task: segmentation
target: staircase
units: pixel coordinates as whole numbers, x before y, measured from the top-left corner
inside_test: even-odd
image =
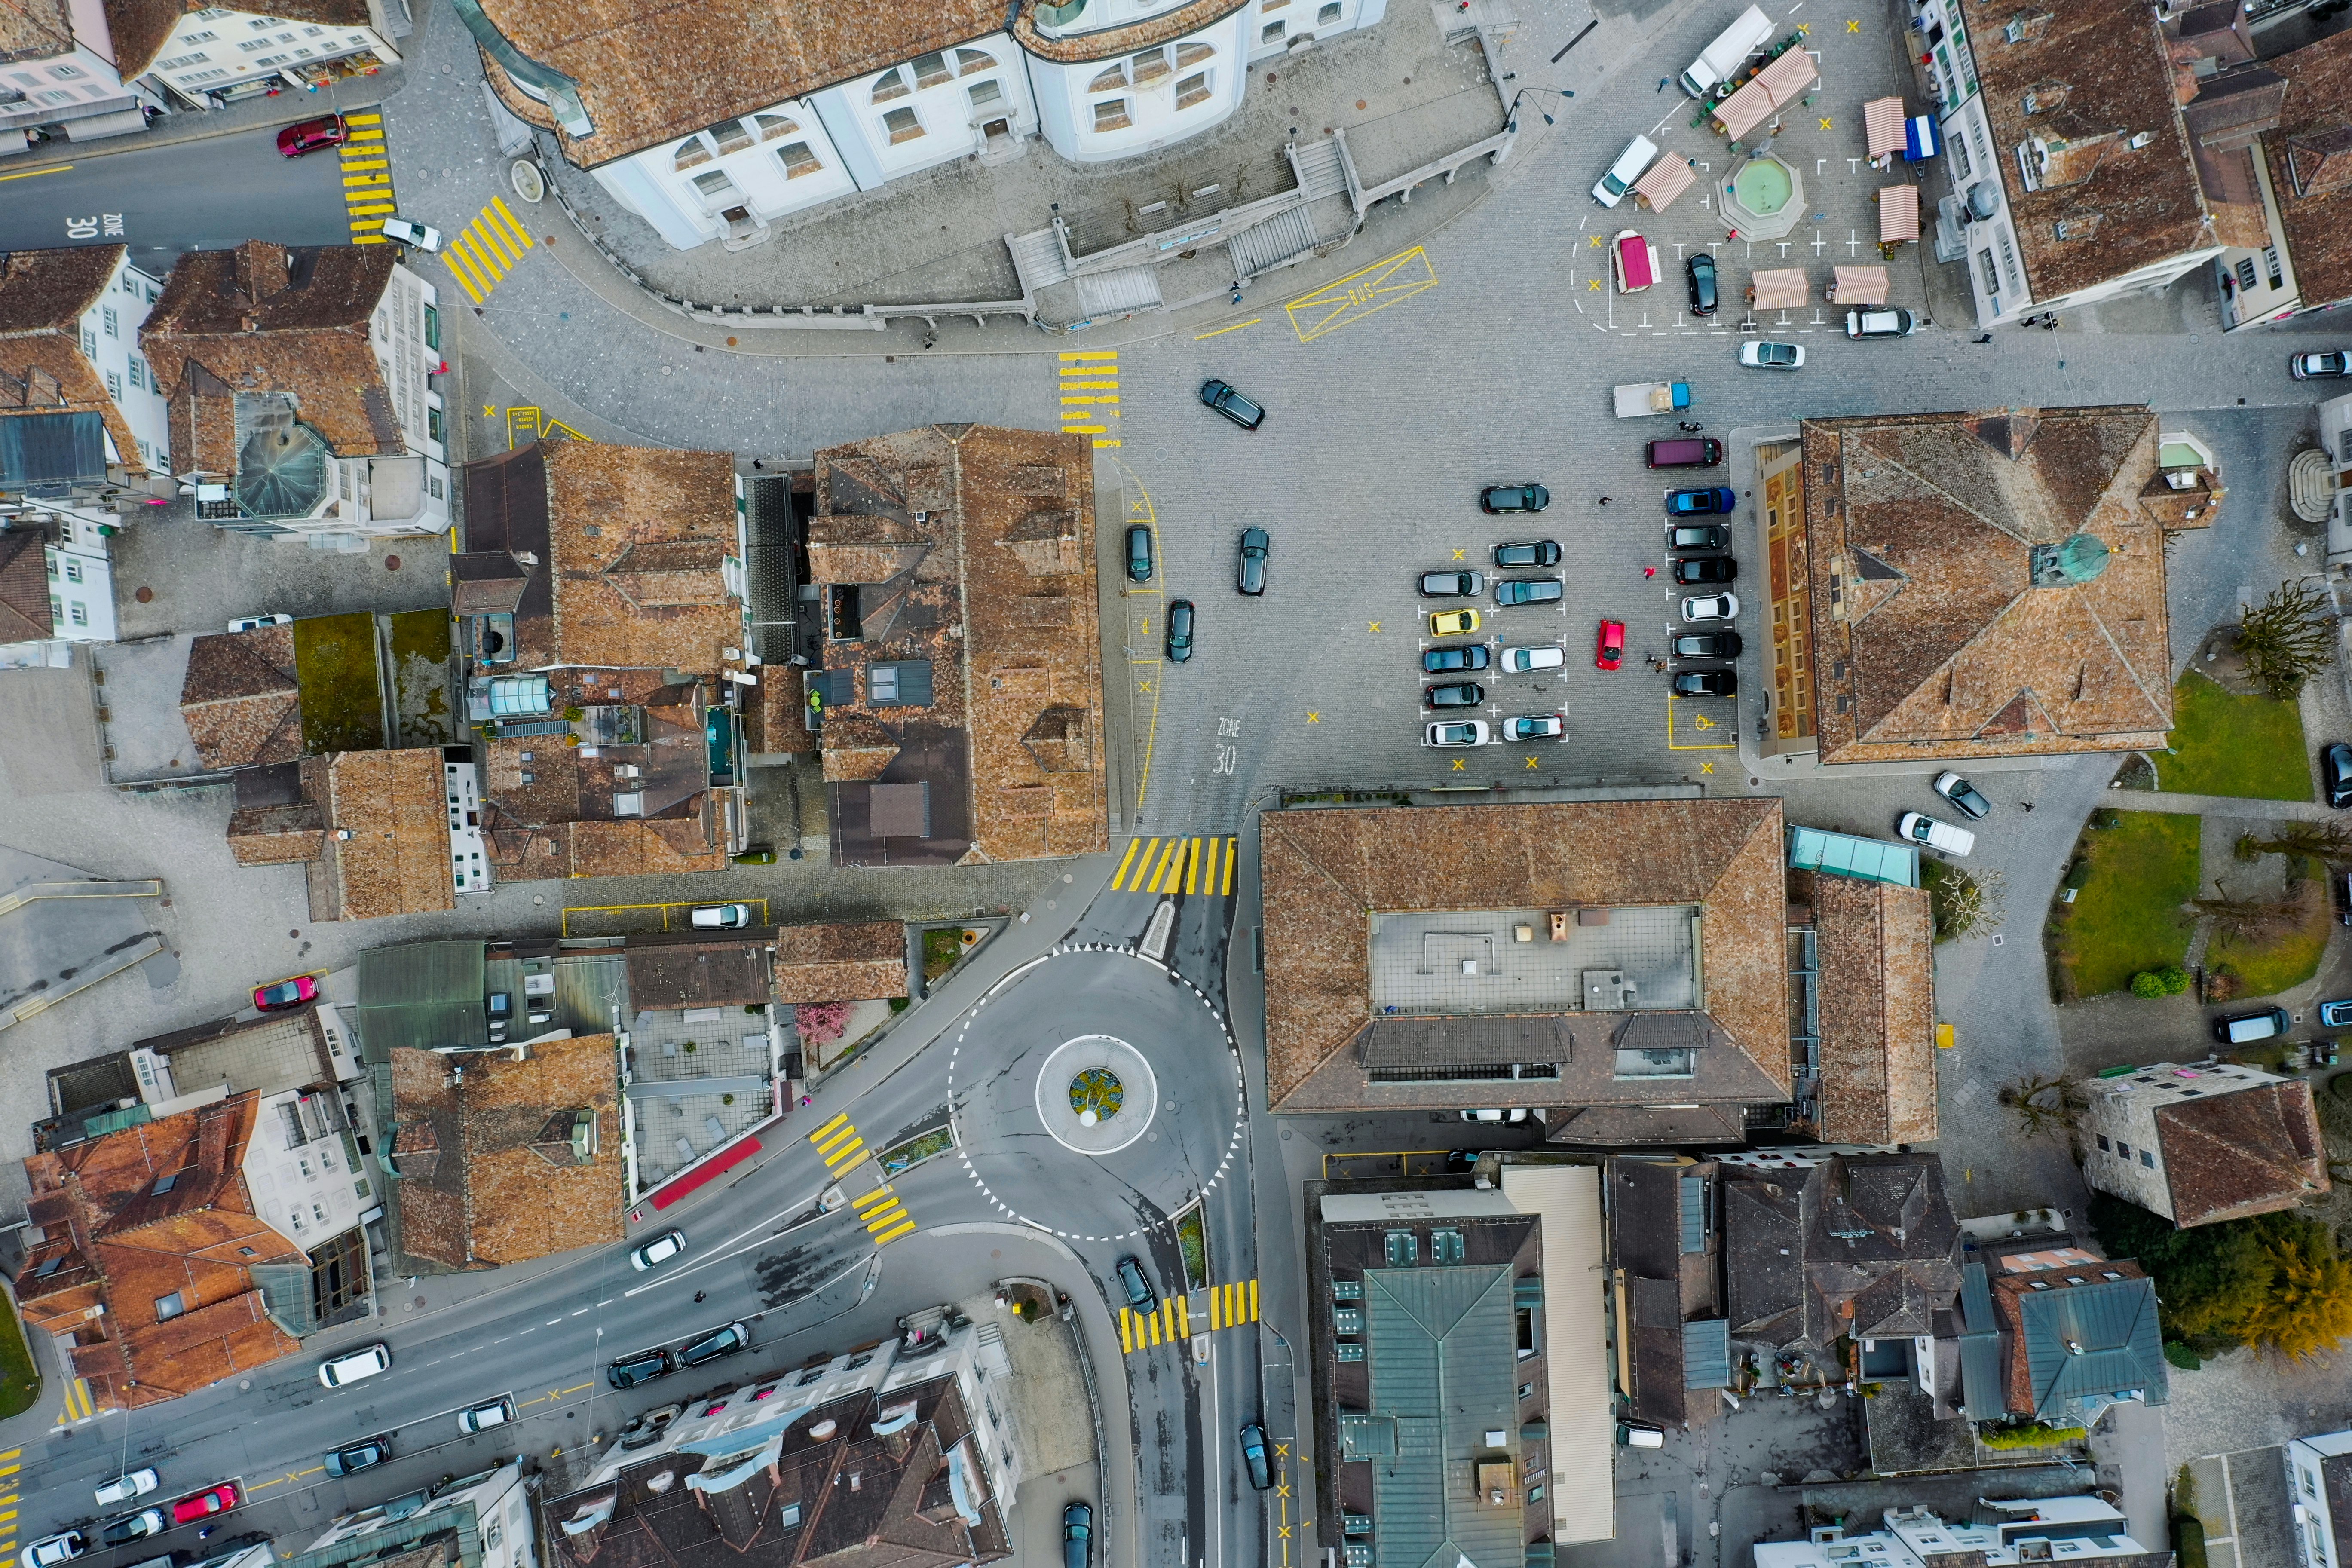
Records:
[[[1347,183],[1339,145],[1335,138],[1328,137],[1302,147],[1294,144],[1287,150],[1302,201],[1307,202],[1347,193]]]
[[[1232,238],[1229,247],[1236,276],[1246,280],[1286,264],[1315,249],[1319,242],[1307,211],[1301,207],[1288,210],[1255,225]]]
[[[1150,267],[1132,267],[1078,276],[1076,281],[1080,308],[1088,319],[1114,316],[1160,308],[1162,302],[1157,270]]]
[[[1060,237],[1055,229],[1051,226],[1017,237],[1006,236],[1006,243],[1024,293],[1033,298],[1051,285],[1066,280],[1068,275]]]

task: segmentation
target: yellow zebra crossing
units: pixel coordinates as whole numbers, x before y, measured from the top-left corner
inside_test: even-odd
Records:
[[[1129,1354],[1223,1330],[1242,1327],[1258,1321],[1258,1282],[1253,1279],[1222,1285],[1212,1285],[1187,1295],[1169,1297],[1155,1310],[1140,1313],[1124,1306],[1118,1310],[1118,1323],[1123,1352]],[[1202,1300],[1198,1310],[1192,1304],[1194,1295]]]
[[[388,151],[379,113],[365,112],[344,115],[346,139],[339,149],[343,191],[353,245],[383,244],[383,220],[395,214],[395,207]]]
[[[93,1400],[87,1381],[77,1376],[65,1391],[64,1408],[58,1420],[59,1426],[72,1425],[91,1419],[95,1414]]]
[[[534,245],[526,228],[499,198],[495,196],[467,228],[448,241],[444,255],[454,275],[474,303],[479,305]]]
[[[876,1188],[852,1199],[850,1204],[877,1246],[885,1245],[917,1229],[917,1226],[886,1179]],[[844,1114],[837,1114],[808,1137],[834,1177],[845,1177],[870,1160],[873,1153],[863,1142],[855,1125]]]
[[[1233,895],[1238,839],[1234,837],[1194,837],[1134,838],[1110,884],[1112,890],[1159,894],[1203,893],[1215,898]]]
[[[0,1557],[13,1558],[16,1552],[22,1448],[12,1448],[0,1453]]]
[[[1063,432],[1091,435],[1096,449],[1121,447],[1113,422],[1120,418],[1117,351],[1068,352],[1059,354],[1059,389]]]
[[[887,1182],[871,1192],[850,1201],[878,1247],[915,1230],[918,1226]]]

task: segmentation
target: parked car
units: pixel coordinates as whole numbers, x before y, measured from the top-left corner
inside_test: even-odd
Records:
[[[1938,774],[1933,782],[1933,789],[1958,809],[1972,818],[1980,820],[1990,815],[1990,804],[1971,785],[1969,780],[1955,772],[1947,771]]]
[[[1727,487],[1703,487],[1674,489],[1665,493],[1665,510],[1669,517],[1727,514],[1735,510],[1738,498],[1736,491]]]
[[[216,1484],[172,1505],[172,1521],[174,1525],[186,1524],[236,1508],[240,1500],[235,1482],[225,1482]]]
[[[1645,445],[1645,465],[1652,468],[1706,467],[1719,466],[1723,458],[1723,448],[1719,441],[1711,437],[1680,437],[1651,441]]]
[[[1479,504],[1482,510],[1490,514],[1515,512],[1540,512],[1549,505],[1549,490],[1538,483],[1528,482],[1487,487],[1479,493]]]
[[[392,1363],[388,1346],[379,1342],[326,1361],[317,1369],[321,1384],[330,1389],[341,1387],[384,1372]]]
[[[256,987],[252,994],[252,1004],[258,1011],[268,1012],[292,1009],[314,1001],[318,994],[318,984],[315,976],[306,974]]]
[[[1737,561],[1727,555],[1675,559],[1672,564],[1673,581],[1678,585],[1728,583],[1738,579]]]
[[[1691,314],[1703,317],[1715,314],[1719,307],[1716,261],[1712,255],[1704,251],[1695,251],[1685,259],[1687,306]]]
[[[389,239],[427,253],[439,253],[443,238],[440,231],[429,226],[397,217],[389,217],[383,220],[381,232]]]
[[[2237,1014],[2224,1015],[2212,1020],[2210,1027],[2215,1041],[2231,1046],[2242,1046],[2284,1034],[2291,1025],[2291,1016],[2283,1008],[2273,1006]]]
[[[1091,1550],[1091,1507],[1083,1501],[1072,1501],[1066,1506],[1063,1516],[1064,1543],[1064,1568],[1089,1568]],[[1204,1343],[1208,1335],[1195,1336]]]
[[[2324,351],[2291,355],[2289,363],[2290,376],[2294,379],[2330,378],[2343,376],[2352,373],[2352,353],[2346,351]]]
[[[1464,1110],[1459,1112],[1460,1119],[1465,1122],[1484,1123],[1523,1123],[1528,1120],[1528,1112],[1526,1109],[1512,1108],[1508,1109],[1484,1109]]]
[[[1426,705],[1433,709],[1478,707],[1485,700],[1484,689],[1476,683],[1465,681],[1431,686],[1424,692]]]
[[[1615,620],[1602,620],[1599,626],[1596,640],[1595,663],[1602,670],[1615,670],[1621,667],[1625,639],[1625,628],[1622,623]]]
[[[324,1468],[331,1476],[340,1478],[383,1463],[393,1458],[393,1450],[388,1436],[379,1435],[331,1451],[323,1458]]]
[[[1801,345],[1752,339],[1741,344],[1738,355],[1738,363],[1746,367],[1792,371],[1802,367],[1805,362],[1805,349]]]
[[[1261,426],[1265,416],[1265,410],[1223,380],[1212,379],[1203,384],[1199,394],[1202,402],[1244,429],[1254,431]]]
[[[1737,632],[1727,629],[1712,632],[1678,635],[1672,639],[1671,653],[1675,658],[1735,658],[1742,652],[1743,642]]]
[[[32,1542],[20,1552],[20,1568],[48,1568],[80,1556],[86,1548],[86,1539],[79,1530],[68,1530]]]
[[[1547,739],[1565,741],[1564,720],[1558,714],[1514,717],[1503,721],[1503,739],[1511,742]]]
[[[1152,577],[1154,569],[1153,537],[1150,526],[1138,524],[1129,527],[1127,532],[1128,575],[1130,581],[1139,584],[1148,583]]]
[[[1266,564],[1271,539],[1265,530],[1254,527],[1244,531],[1239,538],[1236,585],[1238,593],[1247,596],[1261,596],[1265,591]]]
[[[1667,549],[1676,552],[1728,549],[1730,542],[1730,531],[1726,526],[1716,524],[1669,524],[1666,528]]]
[[[1428,618],[1429,634],[1434,637],[1475,634],[1481,628],[1480,612],[1472,608],[1458,608],[1431,613]]]
[[[1502,580],[1495,585],[1494,600],[1497,607],[1504,607],[1559,602],[1564,598],[1564,582],[1557,576]]]
[[[1916,812],[1905,812],[1897,819],[1895,829],[1899,837],[1956,857],[1965,857],[1972,852],[1974,842],[1974,833]]]
[[[690,912],[690,926],[695,929],[716,929],[731,930],[747,928],[752,923],[752,910],[747,903],[736,902],[694,907]]]
[[[1728,697],[1736,695],[1738,689],[1736,673],[1728,668],[1678,671],[1672,679],[1671,689],[1675,695],[1683,697]]]
[[[1422,574],[1418,581],[1418,591],[1423,597],[1442,597],[1477,596],[1484,591],[1485,576],[1475,570],[1430,572]]]
[[[1635,135],[1592,188],[1592,198],[1604,207],[1613,208],[1657,155],[1658,146],[1645,136]]]
[[[101,1506],[110,1506],[128,1501],[157,1489],[159,1483],[158,1473],[153,1468],[147,1468],[122,1475],[96,1488],[96,1500]]]
[[[1255,1422],[1240,1427],[1239,1439],[1243,1458],[1252,1486],[1261,1491],[1270,1489],[1272,1481],[1265,1435],[1262,1427]]]
[[[608,1365],[606,1378],[609,1386],[618,1391],[625,1391],[671,1373],[676,1367],[676,1363],[667,1349],[656,1347],[622,1358]]]
[[[275,626],[290,625],[294,618],[289,613],[268,613],[234,619],[226,625],[228,634],[237,634]]]
[[[1195,608],[1192,601],[1180,599],[1171,602],[1167,608],[1163,654],[1170,663],[1188,662],[1193,655]]]
[[[686,1248],[686,1238],[681,1229],[672,1228],[646,1241],[631,1250],[630,1260],[634,1269],[639,1271],[648,1270],[681,1254]]]
[[[1506,647],[1502,652],[1500,668],[1507,673],[1528,673],[1539,670],[1563,668],[1565,661],[1565,649],[1556,643]]]
[[[341,115],[331,115],[288,126],[279,132],[276,139],[277,149],[281,155],[289,158],[300,157],[311,152],[341,145],[347,138],[347,128]]]
[[[1684,597],[1681,604],[1682,617],[1687,621],[1728,620],[1736,618],[1740,605],[1736,594],[1723,593]]]
[[[2342,808],[2352,805],[2352,744],[2333,742],[2322,751],[2319,768],[2330,807]]]
[[[1504,543],[1494,547],[1494,565],[1499,569],[1526,569],[1558,565],[1561,559],[1561,548],[1556,541],[1546,541]]]
[[[100,1531],[100,1545],[106,1547],[119,1546],[163,1532],[169,1527],[163,1510],[159,1508],[150,1508],[107,1522]]]
[[[2352,1026],[2352,997],[2325,1002],[2319,1005],[2318,1018],[2321,1026],[2333,1028]]]
[[[1662,1428],[1645,1422],[1620,1420],[1616,1426],[1618,1444],[1628,1447],[1647,1448],[1660,1448],[1664,1447],[1664,1436]]]
[[[458,1413],[457,1421],[461,1433],[471,1435],[510,1423],[516,1419],[516,1408],[511,1394],[503,1394],[495,1400],[471,1406]],[[686,1364],[697,1364],[689,1361]]]
[[[1424,673],[1436,674],[1481,670],[1488,668],[1491,651],[1484,645],[1458,645],[1427,649],[1421,657]]]
[[[698,1366],[745,1349],[751,1344],[751,1331],[747,1322],[738,1321],[724,1326],[688,1344],[677,1354],[679,1366],[689,1368]]]
[[[1133,1255],[1125,1255],[1117,1260],[1113,1268],[1126,1291],[1129,1307],[1138,1312],[1146,1313],[1156,1310],[1158,1305],[1156,1294],[1143,1273],[1139,1261]]]
[[[1489,743],[1490,732],[1486,721],[1480,720],[1457,720],[1430,722],[1425,726],[1423,742],[1425,746],[1446,748],[1481,746]]]
[[[1909,310],[1897,308],[1874,310],[1855,310],[1847,311],[1845,325],[1846,335],[1851,339],[1903,337],[1910,335],[1916,329],[1916,318]]]

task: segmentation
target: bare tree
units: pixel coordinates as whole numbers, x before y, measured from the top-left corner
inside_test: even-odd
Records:
[[[1948,868],[1930,884],[1930,900],[1936,939],[1940,942],[1958,940],[1978,931],[1999,926],[2005,911],[2005,879],[1999,868],[1988,868],[1975,871]]]
[[[2253,847],[2260,852],[2281,854],[2334,864],[2352,861],[2352,826],[2332,820],[2325,822],[2298,821],[2281,825],[2271,837],[2253,839]]]
[[[2333,661],[2336,637],[2334,619],[2321,616],[2332,605],[2327,597],[2303,584],[2286,581],[2260,605],[2248,608],[2242,616],[2235,651],[2244,659],[2249,676],[2274,699],[2286,700],[2294,697],[2308,678]]]
[[[2295,903],[2225,897],[2192,900],[2194,909],[2213,921],[2215,934],[2242,942],[2257,942],[2294,924],[2302,913]]]
[[[2070,1073],[2028,1075],[1998,1089],[1997,1102],[2015,1112],[2021,1131],[2030,1138],[2074,1129],[2088,1104],[2078,1079]]]

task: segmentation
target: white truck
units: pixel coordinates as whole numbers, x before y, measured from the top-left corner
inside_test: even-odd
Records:
[[[1734,74],[1748,57],[1759,51],[1771,37],[1775,26],[1759,6],[1751,5],[1707,47],[1680,78],[1680,85],[1692,98],[1705,100]]]
[[[1690,406],[1690,390],[1686,382],[1676,381],[1619,384],[1613,388],[1616,416],[1621,418],[1644,416],[1685,410]]]

